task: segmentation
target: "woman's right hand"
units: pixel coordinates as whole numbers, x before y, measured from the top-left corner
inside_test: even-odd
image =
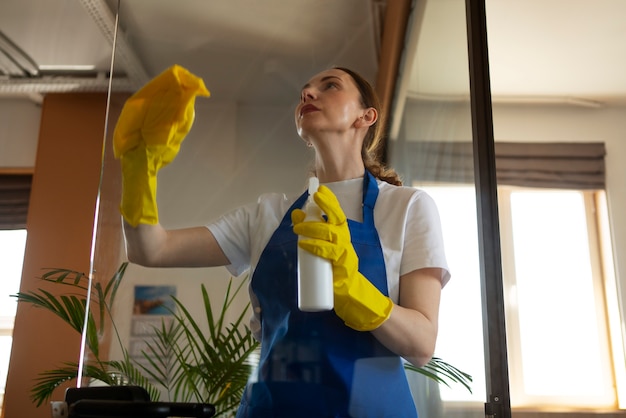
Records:
[[[174,65],[153,79],[127,100],[117,122],[113,136],[113,147],[115,157],[121,160],[122,168],[123,190],[121,206],[121,213],[130,225],[136,226],[140,223],[158,224],[158,211],[156,201],[156,175],[161,168],[173,161],[179,151],[182,142],[192,126],[195,114],[194,107],[196,95],[206,96],[210,95],[202,80],[180,66]]]

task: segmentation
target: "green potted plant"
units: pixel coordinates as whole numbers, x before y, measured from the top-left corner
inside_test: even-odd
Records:
[[[83,377],[99,381],[105,385],[135,385],[145,388],[154,402],[166,396],[168,401],[210,403],[216,406],[216,416],[227,416],[236,410],[249,376],[255,365],[250,355],[260,346],[244,323],[250,304],[237,316],[234,322],[226,324],[225,319],[234,299],[246,281],[242,280],[235,288],[231,277],[218,316],[214,316],[212,303],[204,284],[201,289],[205,317],[203,322],[193,316],[177,298],[172,296],[176,309],[172,310],[173,320],[168,324],[162,322],[148,341],[140,362],[131,356],[124,345],[113,320],[112,309],[117,291],[129,263],[123,263],[107,283],[93,283],[85,340],[88,351],[82,372]],[[46,269],[40,280],[69,288],[68,292],[57,296],[42,288],[14,295],[20,303],[28,303],[52,312],[79,333],[83,331],[86,309],[86,297],[89,279],[86,274],[70,269]],[[76,362],[66,362],[57,368],[41,372],[31,390],[31,397],[38,407],[50,400],[54,389],[64,382],[77,379],[80,365]],[[426,366],[418,368],[407,363],[405,367],[448,386],[453,383],[461,384],[471,392],[472,377],[438,358],[433,358]],[[100,340],[109,323],[122,352],[122,360],[103,359],[100,352]]]
[[[166,396],[168,401],[210,403],[216,406],[216,416],[226,415],[235,409],[238,405],[249,374],[254,366],[248,357],[259,346],[251,332],[243,323],[248,307],[244,309],[233,323],[225,324],[226,315],[245,280],[234,289],[232,278],[229,283],[219,315],[214,317],[212,304],[205,286],[201,287],[206,322],[202,323],[193,317],[180,301],[173,296],[177,309],[173,313],[173,321],[168,325],[162,323],[147,342],[147,347],[142,351],[143,361],[139,362],[131,357],[116,329],[111,312],[117,291],[129,263],[123,263],[107,283],[93,283],[86,335],[87,359],[83,365],[83,377],[98,381],[105,385],[135,385],[145,388],[154,402]],[[28,303],[52,312],[78,332],[82,334],[86,309],[86,295],[89,278],[83,273],[66,269],[49,269],[39,278],[44,281],[69,288],[68,292],[57,297],[43,288],[14,295],[20,303]],[[31,397],[38,407],[49,400],[55,388],[64,382],[78,378],[79,364],[75,362],[65,362],[59,367],[41,372],[31,390]],[[111,325],[122,353],[122,360],[109,360],[101,358],[100,341],[108,321]],[[201,327],[208,329],[208,333],[201,332]]]

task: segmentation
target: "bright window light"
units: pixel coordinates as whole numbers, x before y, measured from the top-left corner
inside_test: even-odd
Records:
[[[26,230],[4,230],[0,232],[0,272],[2,279],[0,282],[0,395],[3,395],[6,382],[12,341],[12,330],[17,307],[16,299],[9,296],[18,293],[20,284],[26,239]]]
[[[435,200],[439,211],[443,231],[445,248],[452,279],[443,290],[440,310],[439,331],[435,355],[473,377],[472,393],[457,385],[449,387],[440,384],[440,396],[443,401],[454,402],[485,402],[486,392],[482,321],[482,314],[480,284],[480,274],[475,197],[474,187],[419,187],[424,190]]]
[[[582,191],[517,191],[510,194],[513,248],[515,264],[516,303],[518,311],[523,383],[523,398],[549,404],[551,399],[568,398],[589,404],[614,405],[613,381],[608,360],[610,355],[606,329],[602,329],[604,309],[598,309],[587,226],[587,215]]]
[[[612,283],[602,273],[598,231],[594,229],[595,216],[603,216],[594,205],[593,192],[512,188],[499,188],[501,239],[510,382],[512,406],[528,408],[596,408],[609,409],[616,406],[615,379],[612,372],[611,336],[607,324],[607,312],[611,312],[606,289]],[[439,333],[435,355],[473,376],[473,395],[460,388],[440,386],[441,400],[450,403],[484,403],[486,399],[477,222],[474,187],[418,185],[433,197],[439,209],[452,279],[442,293]],[[624,352],[615,352],[615,356],[622,356]]]

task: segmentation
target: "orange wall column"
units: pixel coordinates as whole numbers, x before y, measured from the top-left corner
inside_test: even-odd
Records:
[[[72,269],[89,274],[94,218],[100,181],[107,95],[101,93],[47,94],[43,104],[36,164],[33,180],[27,225],[28,236],[20,292],[41,288],[59,293],[60,289],[46,286],[38,279],[46,268],[56,267]],[[61,366],[65,362],[78,362],[81,336],[61,320],[48,312],[25,304],[19,304],[14,327],[12,350],[4,401],[3,418],[50,418],[50,408],[48,404],[37,408],[30,398],[30,390],[40,372]],[[118,210],[107,208],[100,216],[105,218],[103,232],[98,233],[99,247],[106,247],[109,254],[105,275],[109,278],[119,265],[121,242],[121,229]],[[103,200],[118,202],[116,180],[104,190],[111,195]],[[58,388],[52,400],[64,400],[64,389],[77,383],[69,382],[65,386]],[[115,177],[116,167],[107,156],[105,170]],[[105,155],[113,154],[108,149]]]

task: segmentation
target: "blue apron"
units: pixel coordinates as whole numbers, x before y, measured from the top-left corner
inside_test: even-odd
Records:
[[[334,312],[301,312],[297,306],[297,236],[292,230],[291,213],[294,208],[301,208],[309,195],[306,191],[288,210],[263,252],[251,280],[251,287],[259,302],[261,310],[262,339],[260,360],[255,380],[248,383],[236,418],[275,418],[388,417],[417,418],[416,409],[409,389],[401,359],[378,342],[370,332],[360,332],[347,327]],[[383,293],[388,296],[387,282],[383,253],[374,223],[373,211],[378,194],[378,187],[374,177],[366,171],[363,188],[363,223],[348,220],[353,245],[359,257],[359,271]]]

